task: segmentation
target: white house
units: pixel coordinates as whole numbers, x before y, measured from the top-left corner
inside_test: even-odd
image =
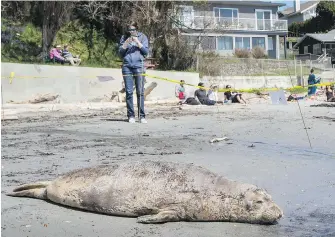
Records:
[[[317,5],[320,1],[313,0],[302,3],[301,4],[300,0],[295,0],[294,2],[294,6],[286,9],[282,11],[280,11],[280,19],[285,19],[288,21],[288,25],[289,25],[295,22],[303,22],[316,16],[317,15],[316,11]]]

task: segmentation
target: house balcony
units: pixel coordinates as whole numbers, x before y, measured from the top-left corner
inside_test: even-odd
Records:
[[[187,29],[204,30],[202,29],[210,30],[247,31],[263,31],[288,32],[288,27],[287,20],[267,19],[243,18],[229,18],[206,16],[194,16],[190,17],[184,16],[179,16],[179,22],[175,26],[176,28]]]

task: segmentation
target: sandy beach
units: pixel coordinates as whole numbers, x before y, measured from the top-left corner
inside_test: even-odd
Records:
[[[297,102],[293,102],[286,105],[272,105],[268,103],[255,103],[247,105],[195,106],[179,106],[171,104],[147,104],[146,108],[148,124],[130,124],[124,121],[126,110],[124,104],[95,103],[76,105],[45,104],[27,105],[5,105],[4,110],[6,121],[2,121],[2,224],[2,237],[42,237],[75,236],[88,237],[97,236],[104,237],[115,236],[124,237],[147,236],[195,236],[212,237],[216,236],[253,237],[265,236],[278,237],[327,237],[335,236],[335,149],[335,107],[314,106],[323,102],[309,101],[301,101],[300,105],[306,125],[305,130]],[[127,160],[143,160],[141,159],[162,160],[192,163],[203,166],[228,178],[257,185],[267,190],[284,212],[284,217],[275,225],[268,226],[232,223],[198,223],[182,222],[157,225],[145,225],[136,223],[136,219],[103,215],[71,209],[41,200],[9,197],[4,195],[18,185],[43,180],[51,180],[63,173],[74,169],[102,164],[110,164]],[[210,144],[210,138],[228,136],[227,141]],[[309,143],[306,129],[310,138],[312,150]]]

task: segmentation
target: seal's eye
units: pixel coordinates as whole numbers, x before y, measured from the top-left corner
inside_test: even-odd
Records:
[[[256,203],[260,204],[264,202],[261,200],[257,201]]]

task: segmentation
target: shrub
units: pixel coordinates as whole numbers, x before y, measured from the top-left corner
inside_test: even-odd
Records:
[[[266,54],[264,49],[261,47],[258,46],[252,49],[252,56],[256,59],[258,59],[267,58],[267,54]]]
[[[234,56],[238,58],[249,58],[251,55],[250,51],[247,49],[235,49]]]

